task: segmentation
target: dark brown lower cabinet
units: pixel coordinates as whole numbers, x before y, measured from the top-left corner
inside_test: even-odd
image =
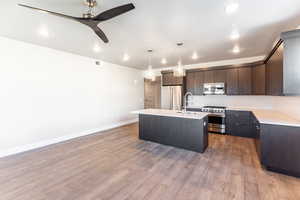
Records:
[[[229,110],[227,111],[226,112],[226,133],[230,135],[235,136],[251,138],[256,138],[255,133],[253,130],[253,117],[252,112],[248,111],[237,111]]]
[[[252,112],[244,111],[226,111],[226,130],[227,134],[234,136],[246,137],[250,138],[254,138],[256,149],[258,156],[262,165],[268,170],[281,173],[292,176],[300,177],[300,127],[287,126],[266,124],[260,124],[260,123],[253,114]]]
[[[260,138],[261,126],[259,122],[253,114],[252,115],[252,129],[254,136],[254,140],[257,154],[260,160],[261,160],[261,145]]]
[[[300,144],[299,146],[300,140],[300,127],[296,127],[276,125],[261,124],[260,138],[261,148],[261,160],[262,164],[269,170],[286,174],[288,175],[300,177]]]

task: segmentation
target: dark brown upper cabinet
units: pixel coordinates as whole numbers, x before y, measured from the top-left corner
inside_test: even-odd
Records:
[[[227,70],[215,70],[214,73],[214,82],[217,83],[226,83],[227,77]]]
[[[226,90],[227,95],[238,95],[238,69],[236,68],[231,68],[233,69],[228,69],[226,75],[226,84],[227,92]]]
[[[241,95],[251,95],[252,91],[252,68],[250,67],[241,67],[243,68],[238,68],[238,94]]]
[[[264,64],[262,65],[260,65],[252,67],[252,94],[255,95],[265,95],[266,93],[266,68]]]
[[[266,63],[266,94],[269,95],[275,96],[279,96],[283,95],[283,48],[281,43],[273,53]]]
[[[174,76],[172,71],[163,71],[162,74],[162,85],[165,86],[178,86],[183,85],[184,80],[183,77],[176,77]]]
[[[210,71],[205,71],[204,74],[204,83],[214,83],[215,82],[214,79],[214,71],[212,70]]]
[[[203,95],[203,92],[204,88],[203,90],[204,78],[204,72],[198,71],[195,72],[195,76],[194,87],[195,89],[193,94],[196,95]]]
[[[242,66],[236,67],[232,66],[218,67],[207,69],[195,69],[187,71],[186,82],[186,91],[191,92],[195,95],[203,95],[203,83],[209,83],[224,82],[226,87],[226,95],[264,95],[266,90],[266,77],[265,79],[266,71],[266,66],[261,62],[258,63],[249,64]]]
[[[194,95],[203,95],[203,90],[204,76],[204,72],[198,71],[188,71],[186,74],[186,90],[187,92],[191,92]]]
[[[186,72],[186,92],[191,92],[193,95],[195,92],[195,82],[194,84],[195,80],[195,72]]]

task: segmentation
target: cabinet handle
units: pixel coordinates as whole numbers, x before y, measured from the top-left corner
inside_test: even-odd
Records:
[[[205,128],[207,123],[205,122],[204,122],[203,125]]]

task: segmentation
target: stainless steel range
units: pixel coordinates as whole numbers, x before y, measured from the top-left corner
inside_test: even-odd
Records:
[[[208,116],[208,126],[209,132],[224,134],[226,133],[225,117],[225,113],[226,107],[214,106],[203,106],[205,107],[201,108],[201,112],[205,112],[210,113]]]
[[[209,113],[208,118],[208,131],[214,133],[216,133],[225,134],[226,132],[225,115],[226,107],[216,106],[205,106],[201,108],[187,108],[187,111],[200,112],[205,112]]]

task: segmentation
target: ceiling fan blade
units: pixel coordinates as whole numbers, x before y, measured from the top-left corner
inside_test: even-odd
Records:
[[[93,18],[94,20],[103,21],[107,20],[122,14],[127,12],[135,8],[135,6],[131,3],[129,4],[128,4],[113,8],[109,10],[103,12]]]
[[[108,43],[109,41],[105,34],[98,26],[93,26],[95,27],[91,27],[97,35],[98,36],[102,39],[104,43]]]
[[[34,10],[47,13],[53,15],[66,18],[68,19],[77,20],[79,19],[76,17],[66,15],[59,13],[53,12],[48,10],[37,8],[22,4],[17,4],[20,6],[28,8]]]

